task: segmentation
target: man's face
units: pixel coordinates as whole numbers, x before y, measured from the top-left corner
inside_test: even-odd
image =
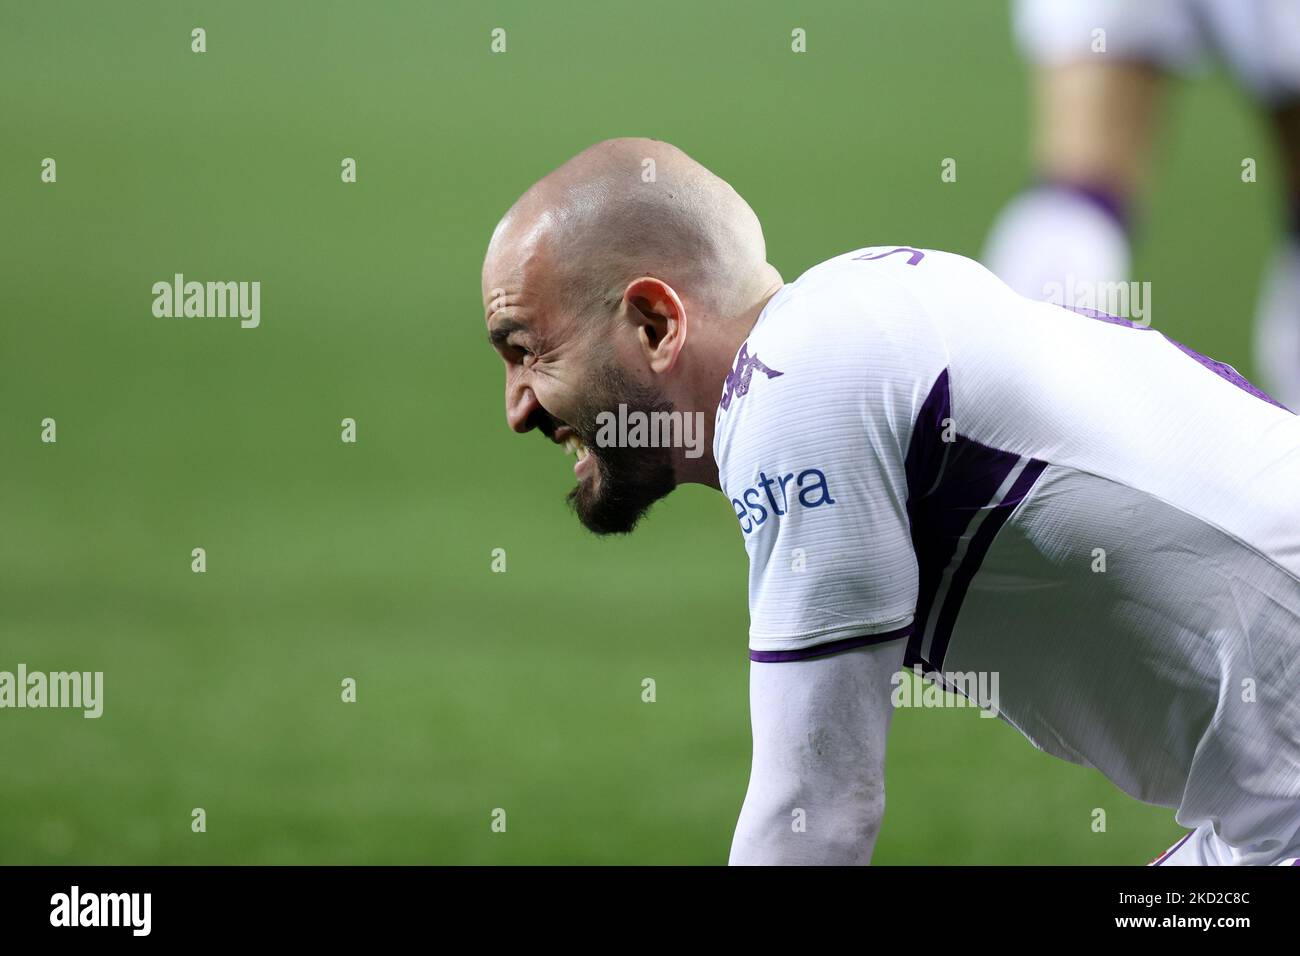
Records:
[[[671,411],[672,406],[653,385],[639,376],[649,374],[636,366],[634,328],[609,315],[580,316],[544,307],[544,297],[526,294],[524,282],[492,286],[485,280],[488,338],[505,362],[507,419],[512,429],[521,433],[534,429],[577,454],[574,472],[578,483],[567,499],[584,526],[600,535],[630,532],[649,507],[674,489],[676,482],[669,448],[623,447],[607,438],[618,429],[601,428],[602,413],[612,414],[617,422],[620,403],[630,412]]]

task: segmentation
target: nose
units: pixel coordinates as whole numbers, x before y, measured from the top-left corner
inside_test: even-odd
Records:
[[[506,394],[505,399],[507,420],[510,428],[517,433],[525,433],[535,427],[536,413],[541,410],[541,406],[531,388],[522,380],[523,376],[517,371],[507,372]]]

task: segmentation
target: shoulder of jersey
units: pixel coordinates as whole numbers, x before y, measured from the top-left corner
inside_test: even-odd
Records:
[[[892,268],[876,268],[857,259],[876,250],[868,249],[850,252],[818,264],[781,289],[747,339],[742,357],[752,366],[756,361],[768,369],[799,368],[815,375],[818,369],[855,361],[869,339],[873,313],[892,314],[899,299],[908,295],[903,286],[912,275],[902,272],[902,283]]]

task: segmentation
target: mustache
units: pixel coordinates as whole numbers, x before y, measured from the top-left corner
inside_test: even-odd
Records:
[[[528,418],[526,424],[528,428],[535,429],[545,436],[548,440],[552,440],[556,431],[568,424],[558,420],[543,409],[539,407]],[[574,426],[566,426],[571,428]]]
[[[598,450],[592,437],[596,433],[597,427],[595,421],[576,423],[558,419],[544,409],[539,407],[530,416],[527,420],[527,425],[541,433],[550,441],[554,441],[555,433],[561,428],[569,428],[588,448],[589,452],[594,453]],[[579,413],[585,418],[587,413]]]

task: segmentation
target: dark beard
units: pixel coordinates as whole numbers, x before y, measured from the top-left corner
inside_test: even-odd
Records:
[[[616,413],[619,403],[626,404],[628,412],[672,412],[673,404],[665,401],[651,389],[628,379],[616,365],[607,364],[595,375],[589,401],[584,402],[579,422],[571,423],[595,460],[598,475],[582,480],[566,499],[583,525],[597,535],[625,534],[631,532],[653,504],[670,493],[676,486],[670,448],[661,447],[597,447],[595,439],[599,429],[596,416],[603,411]]]

